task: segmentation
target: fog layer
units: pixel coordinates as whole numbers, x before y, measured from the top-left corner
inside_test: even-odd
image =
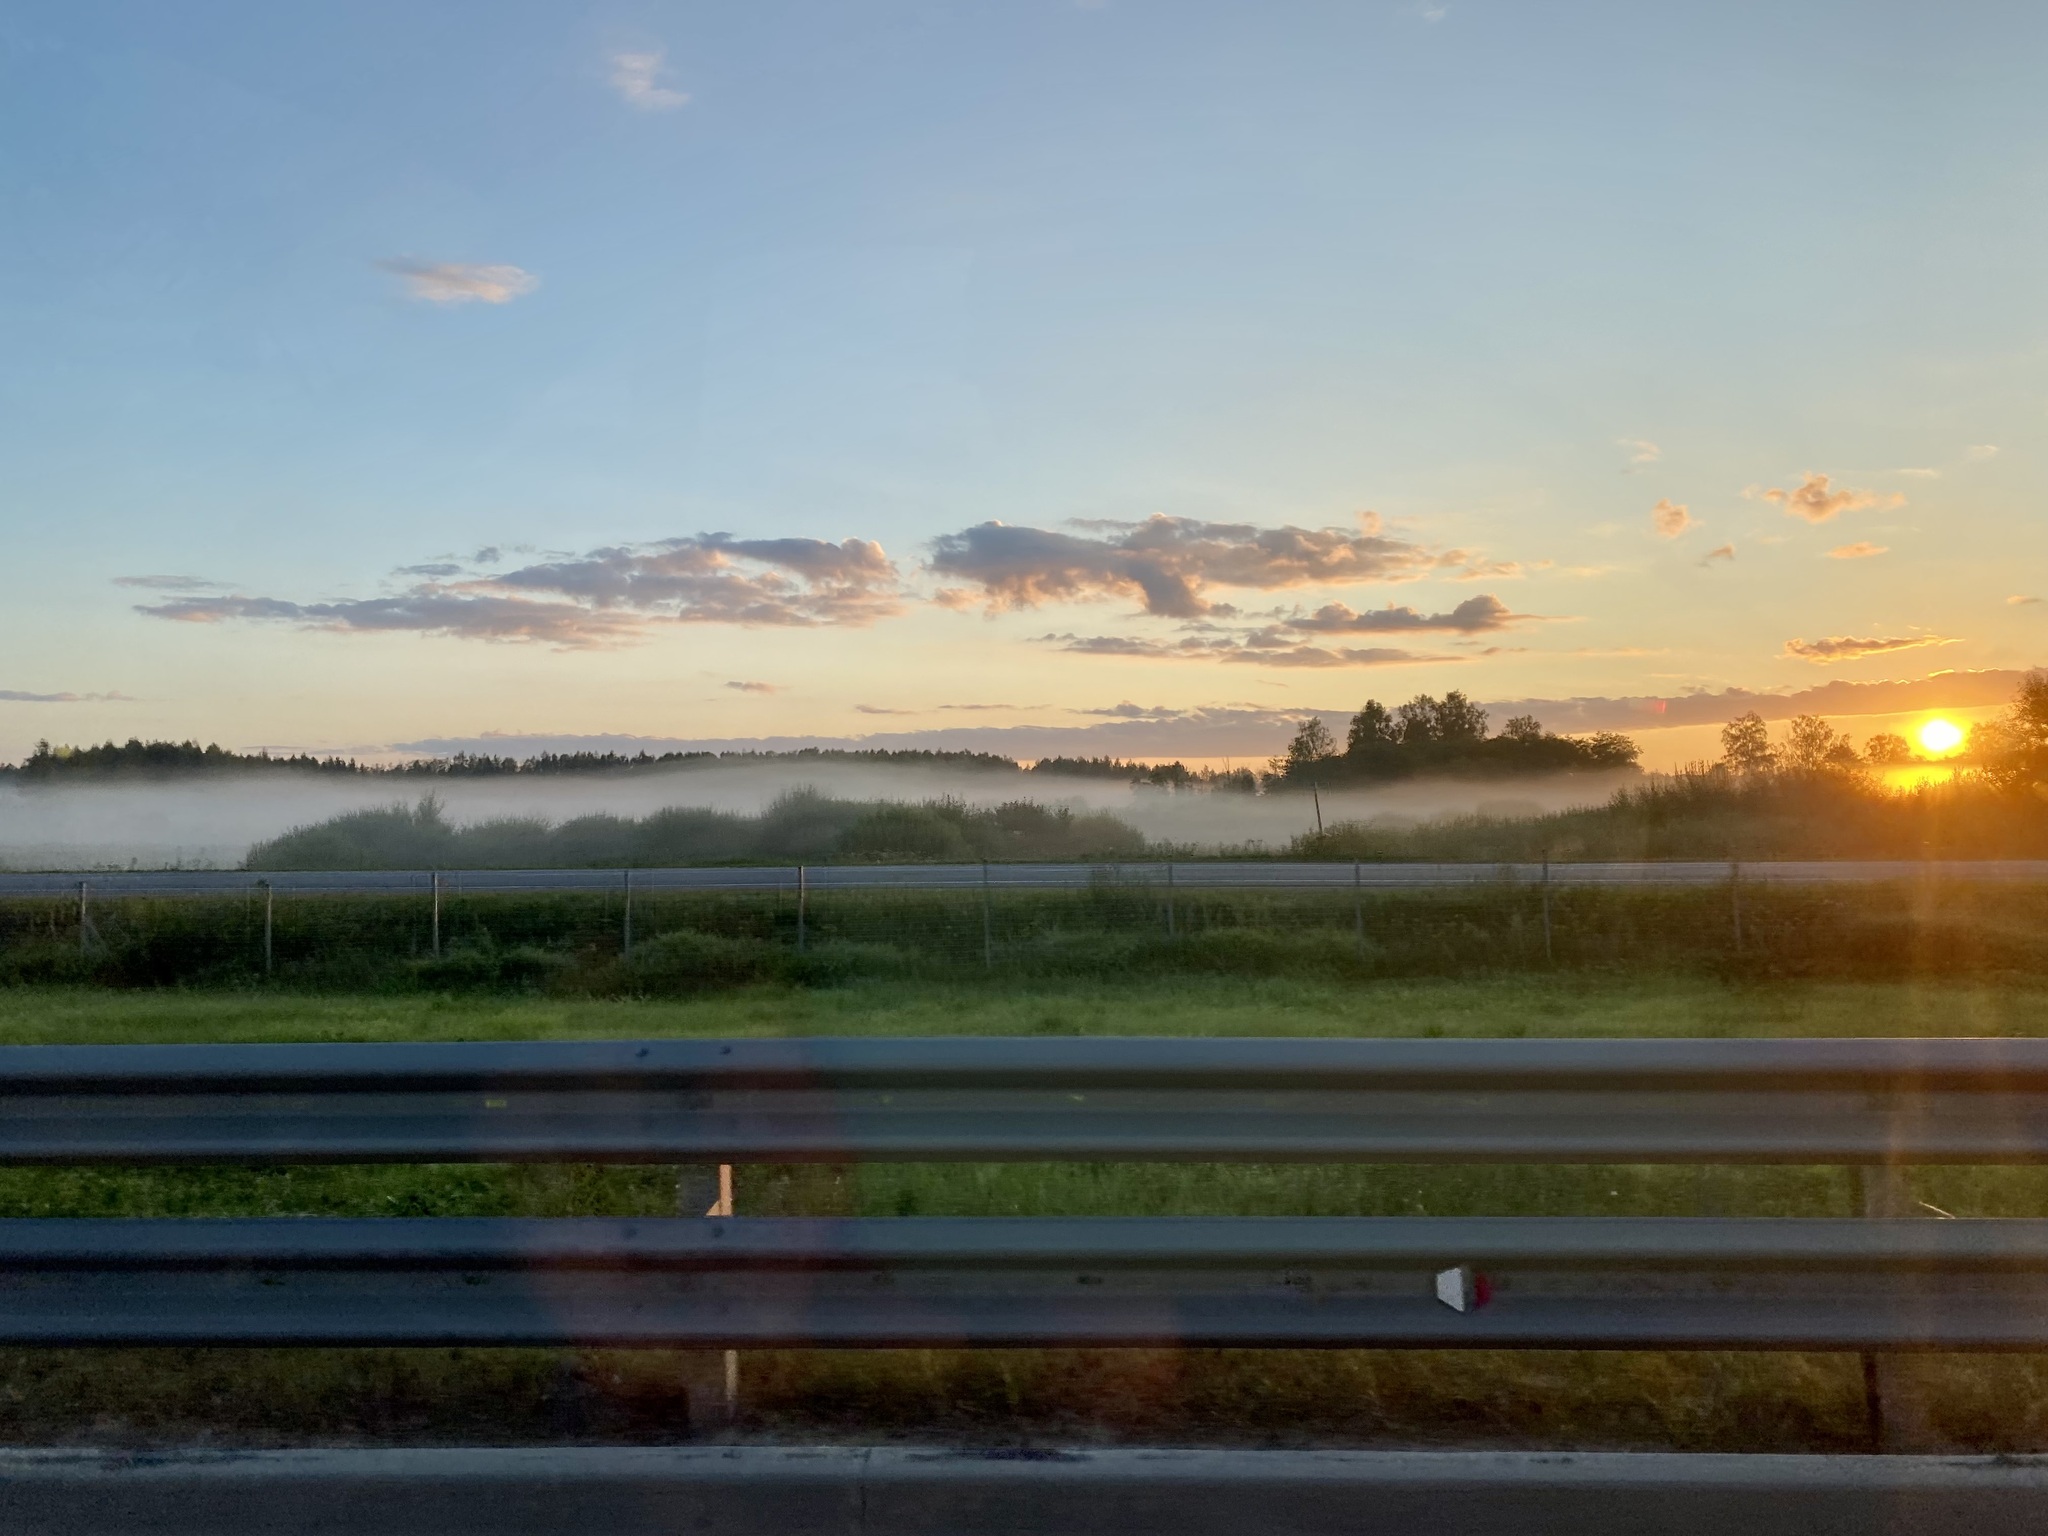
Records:
[[[597,812],[637,817],[676,806],[757,814],[780,795],[805,786],[842,799],[914,802],[946,797],[984,806],[1019,800],[1112,812],[1154,841],[1206,851],[1262,846],[1277,852],[1316,826],[1316,804],[1305,794],[1248,795],[1202,791],[1175,792],[1113,781],[1007,773],[886,768],[834,763],[754,763],[587,776],[414,780],[275,774],[0,787],[0,866],[12,869],[234,867],[254,843],[343,812],[415,802],[431,792],[457,824],[513,816],[561,820]],[[1323,793],[1322,822],[1421,819],[1478,812],[1515,817],[1604,802],[1631,775],[1571,775],[1549,779],[1408,781],[1375,789]]]

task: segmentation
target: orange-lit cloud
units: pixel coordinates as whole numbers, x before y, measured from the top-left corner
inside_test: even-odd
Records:
[[[1818,663],[1829,663],[1918,648],[1956,643],[1952,638],[1933,635],[1868,638],[1835,636],[1814,640],[1792,639],[1785,643],[1783,655]]]
[[[1778,488],[1765,489],[1759,493],[1762,499],[1782,507],[1788,514],[1816,524],[1828,521],[1845,512],[1872,509],[1892,509],[1906,504],[1904,496],[1896,493],[1885,495],[1869,491],[1833,488],[1828,475],[1809,472],[1799,487],[1789,491]]]
[[[1676,538],[1692,527],[1697,526],[1696,520],[1691,517],[1687,506],[1667,499],[1660,499],[1652,509],[1652,522],[1657,533],[1667,539]]]
[[[1873,557],[1889,552],[1889,547],[1865,541],[1859,541],[1831,549],[1827,553],[1829,558],[1840,560],[1855,560]]]

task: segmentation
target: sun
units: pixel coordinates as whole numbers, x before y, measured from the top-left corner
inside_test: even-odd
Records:
[[[1917,733],[1919,743],[1926,751],[1937,756],[1947,754],[1959,746],[1965,737],[1961,727],[1948,719],[1936,718],[1923,723]]]

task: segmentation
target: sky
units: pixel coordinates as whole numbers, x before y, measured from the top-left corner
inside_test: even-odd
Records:
[[[1631,728],[1654,762],[1699,754],[1724,703],[1820,700],[1857,734],[1915,710],[1985,711],[2048,652],[2048,197],[2048,8],[2027,4],[1217,3],[1187,0],[686,4],[146,4],[14,0],[0,22],[0,759],[53,742],[160,736],[356,755],[640,742],[856,741],[1215,758],[1277,751],[1294,717],[1452,689],[1563,729]]]

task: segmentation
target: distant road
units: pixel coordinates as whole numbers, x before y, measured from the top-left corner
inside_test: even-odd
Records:
[[[632,869],[444,870],[437,873],[444,894],[598,893],[631,887],[634,891],[796,891],[800,879],[811,891],[993,889],[1084,889],[1096,883],[1202,889],[1331,889],[1412,890],[1544,881],[1547,867],[1539,863],[1379,863],[1204,860],[1110,864],[988,864],[846,865]],[[1884,861],[1728,861],[1551,863],[1546,876],[1554,885],[1692,887],[1727,883],[1738,875],[1744,883],[1848,884],[1929,879],[1983,883],[2048,882],[2048,860]],[[95,898],[239,896],[267,883],[280,895],[381,895],[431,892],[436,871],[393,871],[76,871],[0,874],[0,898],[76,895],[82,882]]]

